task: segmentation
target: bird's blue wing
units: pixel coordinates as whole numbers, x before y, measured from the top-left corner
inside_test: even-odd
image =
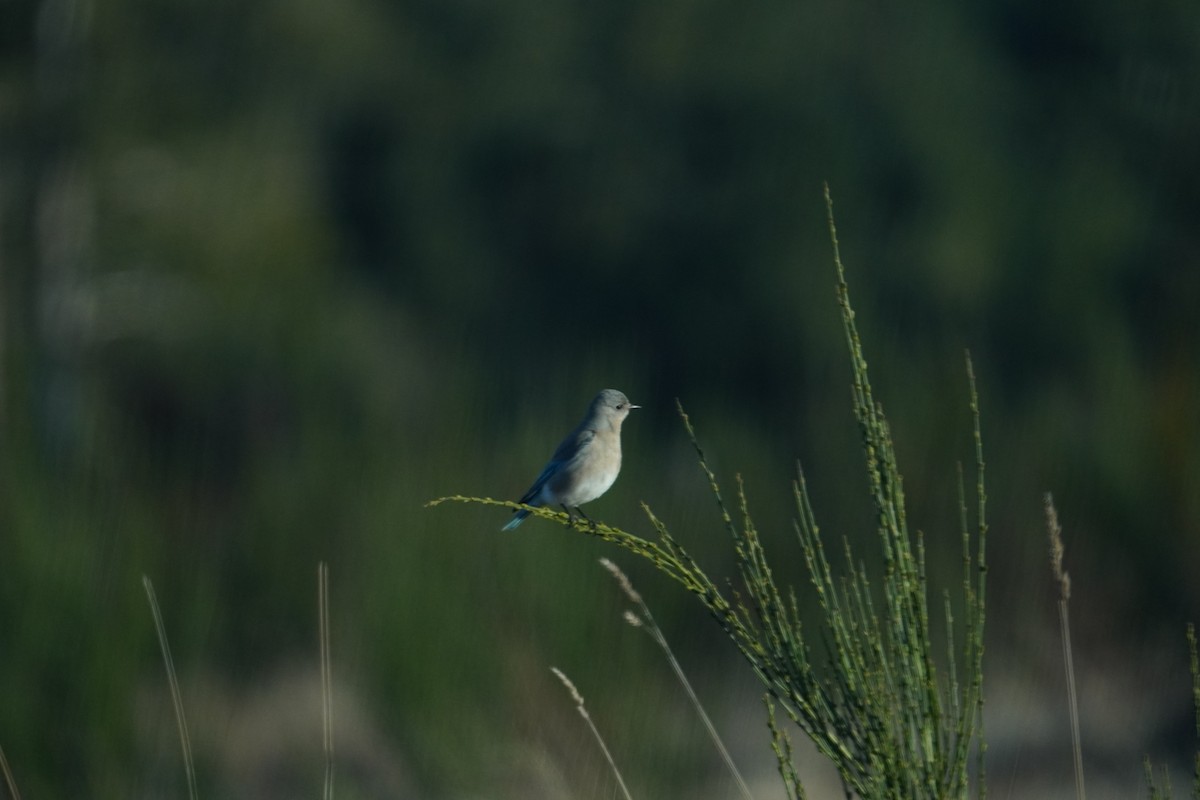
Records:
[[[586,450],[596,435],[594,430],[585,428],[574,431],[562,441],[545,467],[519,502],[528,504],[538,496],[546,482],[564,466],[568,464]]]
[[[550,477],[556,473],[561,465],[560,461],[552,459],[544,468],[532,485],[518,502],[528,504],[533,500],[537,498],[546,482]]]
[[[560,444],[549,461],[519,502],[523,504],[533,504],[538,498],[547,481],[573,460],[578,458],[586,451],[596,435],[595,430],[586,428],[579,428],[566,437]],[[502,530],[511,530],[519,526],[529,513],[523,510],[516,510],[512,519]]]
[[[532,485],[518,502],[529,505],[534,504],[547,480],[560,468],[561,463],[552,459],[544,468]],[[513,518],[501,529],[505,531],[512,530],[519,526],[529,515],[529,511],[517,509],[513,513]]]

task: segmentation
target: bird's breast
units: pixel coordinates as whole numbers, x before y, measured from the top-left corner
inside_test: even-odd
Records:
[[[551,488],[560,503],[575,508],[596,499],[606,492],[615,482],[621,466],[621,452],[619,439],[597,436],[583,453],[563,470],[559,480]]]

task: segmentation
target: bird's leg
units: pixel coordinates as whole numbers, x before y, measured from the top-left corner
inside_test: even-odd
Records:
[[[560,505],[567,514],[569,525],[574,527],[576,519],[570,508],[564,503]]]
[[[581,507],[576,507],[576,511],[590,524],[592,531],[597,531],[597,523],[589,517],[583,511]]]

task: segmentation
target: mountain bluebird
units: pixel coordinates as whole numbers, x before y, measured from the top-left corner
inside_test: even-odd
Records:
[[[572,508],[591,522],[580,506],[598,498],[615,483],[621,464],[620,430],[623,422],[631,410],[640,407],[631,403],[622,392],[605,388],[593,399],[583,420],[559,445],[550,460],[520,502],[532,506],[560,505],[573,520]],[[513,519],[501,530],[513,530],[530,514],[525,510],[515,510]]]

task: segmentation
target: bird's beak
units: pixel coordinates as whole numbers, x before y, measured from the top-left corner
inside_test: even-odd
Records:
[[[631,411],[633,409],[638,409],[642,408],[642,406],[635,404],[630,403],[629,407]]]

